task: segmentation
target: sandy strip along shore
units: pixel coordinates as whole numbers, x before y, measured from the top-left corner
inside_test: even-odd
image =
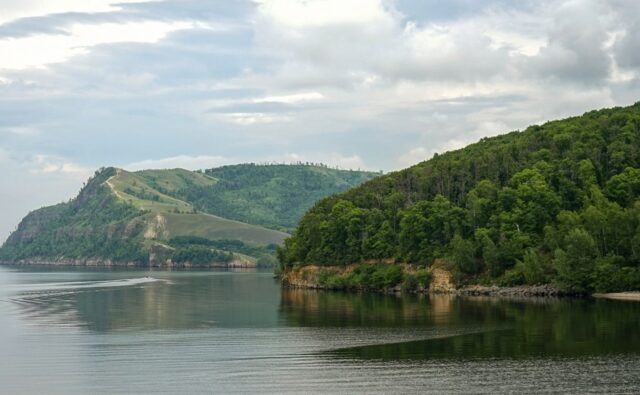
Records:
[[[618,293],[597,293],[593,294],[594,297],[599,298],[603,298],[621,300],[640,301],[640,292],[620,292]]]

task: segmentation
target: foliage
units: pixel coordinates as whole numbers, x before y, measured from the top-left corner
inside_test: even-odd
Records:
[[[392,288],[402,283],[404,274],[403,270],[399,265],[376,264],[364,264],[356,267],[352,272],[342,273],[326,270],[322,270],[319,274],[319,285],[328,289],[346,289],[369,290],[380,290]]]
[[[529,127],[524,131],[483,139],[462,149],[441,154],[407,169],[376,178],[360,186],[317,202],[300,221],[297,228],[277,254],[284,267],[309,264],[340,265],[372,260],[388,260],[418,264],[430,264],[436,259],[449,259],[462,279],[483,278],[503,284],[532,284],[551,282],[575,291],[638,289],[637,274],[640,268],[640,102],[632,106],[592,111],[581,116]]]
[[[258,258],[255,264],[259,267],[274,267],[278,264],[275,256],[276,246],[274,243],[266,246],[261,246],[246,244],[239,240],[212,240],[196,236],[178,236],[169,240],[169,245],[178,249],[182,249],[195,246],[204,247],[226,253],[230,256],[234,253],[242,254]],[[220,260],[216,262],[226,262],[229,260]]]
[[[523,259],[516,264],[511,275],[515,278],[519,278],[523,283],[535,285],[544,284],[549,282],[549,278],[548,274],[549,270],[549,265],[544,256],[542,256],[533,249],[528,249],[524,254]]]
[[[356,266],[352,271],[338,271],[327,269],[321,269],[318,275],[318,283],[322,288],[337,290],[368,290],[379,291],[393,289],[397,286],[401,286],[402,292],[414,292],[420,288],[427,288],[431,280],[431,272],[425,269],[421,269],[414,272],[406,271],[401,265],[387,264],[374,264],[366,263]]]
[[[233,254],[226,252],[217,250],[200,245],[190,245],[185,247],[181,247],[175,250],[172,255],[171,261],[181,263],[188,262],[194,265],[206,265],[212,263],[225,263],[233,260]]]

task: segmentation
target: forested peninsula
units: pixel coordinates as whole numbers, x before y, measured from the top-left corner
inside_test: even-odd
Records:
[[[507,286],[549,284],[565,292],[582,293],[640,290],[640,103],[631,106],[592,111],[580,116],[530,126],[525,130],[483,139],[462,149],[444,153],[409,168],[376,178],[348,191],[320,200],[302,218],[293,234],[278,251],[284,282],[289,285],[339,289],[427,289],[435,270],[448,271],[456,288],[472,284]]]

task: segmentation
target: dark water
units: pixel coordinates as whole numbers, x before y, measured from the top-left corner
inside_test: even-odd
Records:
[[[640,303],[602,300],[502,300],[483,298],[430,297],[344,294],[281,289],[270,273],[233,271],[202,272],[122,271],[69,269],[20,269],[0,267],[0,394],[137,393],[286,393],[387,393],[391,392],[410,393],[640,393]]]

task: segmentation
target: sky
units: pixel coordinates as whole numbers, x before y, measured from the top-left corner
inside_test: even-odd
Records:
[[[147,168],[207,168],[231,163],[313,161],[346,168],[390,171],[400,169],[477,140],[549,120],[579,114],[597,108],[632,104],[640,99],[640,2],[635,0],[449,0],[216,0],[0,0],[0,242],[9,234],[28,211],[72,198],[91,174],[100,166],[116,166],[132,170]]]

